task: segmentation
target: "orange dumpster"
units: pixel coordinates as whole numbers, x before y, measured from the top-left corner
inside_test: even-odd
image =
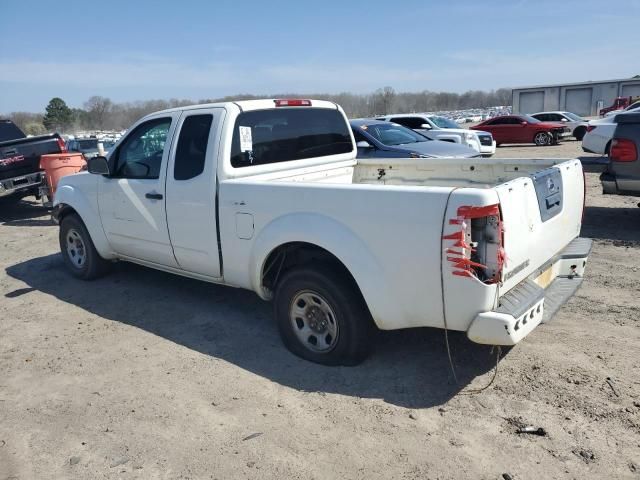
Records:
[[[44,193],[51,199],[52,199],[59,181],[62,177],[79,172],[86,164],[82,153],[60,153],[52,154],[42,155],[40,161],[40,167],[45,173],[46,185]]]

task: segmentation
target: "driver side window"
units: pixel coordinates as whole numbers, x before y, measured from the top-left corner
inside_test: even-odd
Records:
[[[161,118],[148,121],[138,126],[124,141],[117,150],[115,162],[115,177],[124,178],[147,179],[158,179],[162,163],[163,154],[166,144],[167,136],[171,123],[171,118]]]

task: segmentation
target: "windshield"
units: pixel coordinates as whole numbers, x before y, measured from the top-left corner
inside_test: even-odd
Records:
[[[572,120],[577,121],[585,121],[583,118],[573,113],[569,112],[565,112],[564,115]]]
[[[529,123],[535,124],[536,123],[540,123],[540,120],[528,115],[522,115],[521,117],[526,121]]]
[[[389,146],[428,141],[426,138],[405,127],[392,123],[376,124],[362,125],[360,128],[365,131],[383,144]]]
[[[453,128],[457,129],[460,128],[458,124],[451,120],[445,117],[439,116],[432,116],[434,117],[429,117],[432,122],[437,126],[440,128],[443,128],[448,129]]]

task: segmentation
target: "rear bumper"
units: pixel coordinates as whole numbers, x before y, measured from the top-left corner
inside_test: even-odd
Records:
[[[23,175],[17,177],[0,180],[0,197],[8,196],[22,191],[37,188],[43,183],[43,175],[41,171],[29,174]]]
[[[577,291],[581,284],[592,242],[586,238],[576,238],[564,250],[533,274],[499,299],[499,305],[495,310],[478,314],[467,331],[468,338],[476,343],[511,346],[519,342],[540,324],[550,321],[559,308]]]
[[[600,175],[600,179],[603,189],[603,194],[618,194],[617,182],[615,176],[608,172],[604,172]]]
[[[600,179],[602,186],[603,190],[603,194],[619,195],[632,196],[640,197],[640,190],[634,191],[625,190],[621,190],[618,188],[616,176],[612,173],[608,172],[604,172],[600,175]]]
[[[495,141],[496,140],[492,141],[492,145],[485,145],[481,144],[480,147],[480,153],[484,155],[490,155],[488,156],[495,154],[496,148],[496,143]]]

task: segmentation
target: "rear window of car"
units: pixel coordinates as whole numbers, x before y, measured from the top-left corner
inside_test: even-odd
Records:
[[[90,139],[86,140],[79,140],[77,141],[78,145],[78,148],[83,149],[97,149],[98,147],[98,140],[96,139]]]
[[[319,108],[304,108],[294,107],[244,112],[239,115],[235,123],[231,151],[231,165],[237,168],[348,153],[354,150],[349,127],[343,116],[338,110]]]

